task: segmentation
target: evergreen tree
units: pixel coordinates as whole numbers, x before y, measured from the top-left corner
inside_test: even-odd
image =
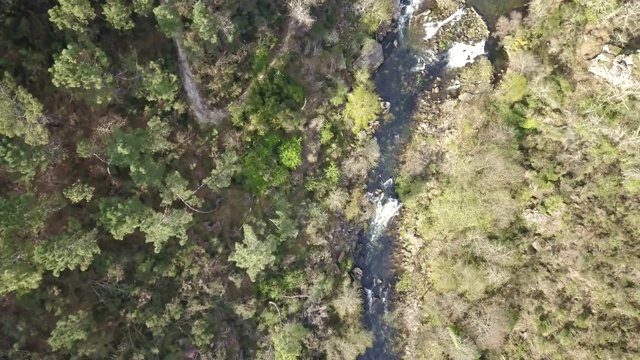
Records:
[[[193,6],[192,17],[192,26],[197,32],[200,37],[206,41],[212,44],[216,44],[218,40],[217,33],[217,26],[215,20],[211,14],[202,0],[200,0]]]
[[[275,354],[275,360],[298,360],[302,352],[302,340],[308,335],[309,331],[300,323],[289,323],[282,327],[272,338],[274,344]]]
[[[153,10],[157,21],[160,28],[169,38],[177,37],[182,33],[183,29],[183,24],[179,13],[172,7],[168,5],[164,4],[157,7]]]
[[[95,331],[96,325],[90,314],[85,311],[81,310],[76,313],[68,316],[63,320],[59,320],[48,341],[53,351],[65,350],[68,351],[72,350],[74,346],[77,342],[87,340],[91,332]]]
[[[175,148],[174,144],[167,140],[171,132],[171,126],[166,122],[162,120],[156,116],[151,118],[147,124],[146,139],[147,142],[146,147],[152,154],[165,153]]]
[[[187,230],[191,227],[193,219],[192,215],[186,211],[181,209],[169,209],[162,213],[154,213],[142,221],[141,226],[141,230],[146,233],[146,243],[154,243],[154,252],[159,253],[163,246],[170,238],[175,237],[179,240],[180,244],[184,245],[188,239],[187,234]]]
[[[54,57],[54,63],[53,67],[49,69],[53,76],[52,81],[55,86],[62,87],[73,90],[77,90],[80,95],[94,101],[99,104],[107,102],[111,100],[113,96],[111,87],[113,82],[112,76],[107,73],[109,65],[109,60],[106,54],[100,49],[92,44],[71,43],[58,55]]]
[[[139,96],[153,102],[158,102],[163,105],[165,110],[169,110],[172,108],[180,109],[182,105],[176,101],[181,85],[177,75],[173,74],[162,69],[159,63],[151,61],[143,72],[143,76],[141,86],[138,93]]]
[[[297,138],[295,139],[291,139],[280,146],[279,150],[280,156],[280,161],[283,165],[289,169],[293,170],[302,164],[302,151],[301,138]]]
[[[235,243],[235,253],[228,259],[236,263],[238,267],[245,269],[251,280],[255,282],[259,274],[275,261],[275,257],[273,253],[276,247],[276,240],[272,237],[268,237],[264,240],[259,240],[253,229],[250,225],[246,224],[243,226],[244,236],[243,243]]]
[[[124,0],[107,0],[103,7],[103,13],[105,16],[107,21],[115,28],[119,30],[129,30],[133,28],[134,24],[131,18],[131,8],[122,1]]]
[[[190,206],[197,206],[201,205],[202,201],[196,197],[194,192],[189,189],[189,181],[183,178],[179,172],[175,171],[168,174],[165,179],[165,183],[166,185],[161,194],[162,200],[162,205],[165,206],[170,205],[174,200],[179,200]]]
[[[276,213],[279,216],[275,219],[271,219],[271,222],[276,226],[278,230],[279,238],[280,242],[291,240],[295,240],[298,235],[299,231],[297,227],[297,223],[288,217],[283,211],[277,210]]]
[[[95,18],[95,13],[89,1],[90,0],[59,0],[59,4],[49,10],[50,19],[60,30],[69,29],[79,32],[86,31],[89,21]]]
[[[133,163],[129,165],[130,175],[135,184],[142,189],[147,189],[151,187],[158,188],[162,186],[162,183],[165,172],[165,168],[164,164],[155,162],[151,156],[144,155]]]
[[[154,4],[155,0],[133,0],[133,8],[135,12],[143,16],[147,16],[153,9]]]
[[[121,199],[113,198],[107,198],[100,201],[100,212],[98,215],[98,220],[112,235],[117,240],[121,240],[127,235],[131,234],[142,224],[143,220],[149,217],[152,210],[141,203],[140,200],[134,198],[122,201]]]
[[[68,188],[63,191],[64,195],[70,200],[74,203],[78,203],[84,200],[88,202],[92,199],[95,188],[79,181],[78,181]]]
[[[106,143],[110,164],[128,167],[130,171],[130,175],[135,184],[141,188],[145,189],[151,187],[161,187],[165,171],[165,167],[164,163],[155,161],[152,155],[156,153],[160,153],[174,148],[174,145],[166,139],[170,131],[168,125],[162,122],[156,116],[150,120],[146,129],[137,129],[128,131],[124,131],[120,129],[115,129]]]
[[[106,142],[107,151],[110,163],[117,166],[129,166],[138,163],[142,157],[147,143],[143,131],[138,130],[124,131],[118,128],[113,130],[110,138]]]
[[[240,164],[240,159],[234,151],[229,150],[222,154],[221,158],[215,160],[215,167],[208,178],[203,182],[212,190],[217,190],[229,187],[232,179],[242,168]]]
[[[42,170],[48,165],[50,158],[45,149],[39,146],[35,147],[28,146],[18,139],[10,139],[0,136],[0,165],[4,165],[10,173],[19,174],[19,179],[25,181],[29,181],[35,176],[38,171]]]
[[[49,132],[44,126],[46,121],[42,113],[43,108],[39,101],[35,98],[25,89],[16,85],[6,74],[4,80],[0,82],[0,118],[0,134],[9,137],[21,137],[25,143],[32,146],[48,144]]]
[[[43,229],[45,221],[49,213],[55,209],[51,201],[42,201],[31,195],[21,195],[11,194],[6,198],[0,196],[0,294],[5,294],[14,291],[18,293],[22,293],[38,287],[42,276],[42,271],[33,261],[33,242],[29,240],[33,238]]]
[[[72,270],[79,267],[83,272],[87,269],[91,263],[95,254],[99,254],[100,250],[97,244],[98,231],[95,229],[89,231],[83,230],[80,223],[73,219],[70,219],[68,229],[65,233],[53,237],[37,245],[34,252],[34,260],[48,270],[51,270],[56,277],[60,275],[61,271],[68,269]]]

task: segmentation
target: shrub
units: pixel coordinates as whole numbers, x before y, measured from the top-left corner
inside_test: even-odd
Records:
[[[383,22],[391,19],[393,15],[394,5],[394,0],[358,0],[354,5],[354,10],[360,17],[360,22],[366,32],[375,32]]]
[[[368,128],[371,122],[376,120],[381,111],[380,100],[379,96],[375,93],[362,86],[357,86],[347,97],[347,104],[345,108],[345,115],[354,122],[353,132],[357,133]]]
[[[280,146],[279,150],[280,156],[279,156],[281,164],[287,168],[293,170],[302,164],[302,153],[301,138],[296,138],[288,141]]]
[[[78,203],[84,200],[89,201],[93,197],[93,193],[95,189],[94,187],[85,184],[79,181],[78,181],[70,187],[64,190],[64,195],[70,200],[74,203]]]

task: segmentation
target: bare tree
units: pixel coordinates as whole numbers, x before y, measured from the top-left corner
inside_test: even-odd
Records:
[[[307,29],[311,27],[316,20],[316,18],[312,16],[311,11],[311,7],[315,5],[321,4],[325,0],[290,0],[288,4],[290,11],[290,16],[297,21],[299,25],[300,25]]]
[[[509,35],[514,35],[520,27],[522,23],[523,17],[522,13],[516,11],[512,11],[508,18],[502,15],[498,20],[496,24],[496,30],[493,34],[499,38],[503,38]]]

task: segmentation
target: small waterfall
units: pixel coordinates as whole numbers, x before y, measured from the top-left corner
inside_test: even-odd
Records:
[[[381,291],[380,296],[382,300],[383,304],[384,311],[383,311],[385,316],[386,315],[388,314],[388,301],[389,287],[384,287]]]
[[[369,312],[372,307],[373,303],[373,290],[368,288],[364,288],[366,298],[367,306],[366,308]]]
[[[370,193],[368,194],[369,198],[376,206],[374,216],[371,221],[369,230],[372,243],[376,241],[385,231],[389,223],[402,207],[402,204],[395,198],[385,196],[384,192],[377,196]]]
[[[411,25],[415,14],[423,3],[424,0],[409,0],[407,4],[403,4],[403,0],[399,0],[401,10],[398,20],[399,37],[402,39],[404,31],[407,26]]]
[[[414,55],[418,62],[411,71],[415,72],[422,71],[431,65],[443,59],[445,60],[448,68],[456,68],[465,66],[466,64],[474,62],[477,57],[486,53],[484,49],[487,40],[483,40],[476,43],[470,44],[459,42],[452,44],[444,54],[437,49],[422,49],[417,51]],[[462,19],[470,10],[466,7],[462,7],[445,19],[441,21],[433,21],[429,17],[429,12],[426,13],[427,21],[421,24],[424,29],[424,35],[422,40],[428,41],[436,36],[443,26],[454,24]],[[415,13],[423,1],[421,0],[411,0],[409,4],[404,6],[405,10],[403,14],[399,19],[400,30],[403,26],[411,26]],[[401,36],[403,31],[401,29]]]
[[[474,44],[456,43],[448,50],[447,55],[447,67],[452,68],[462,67],[469,63],[473,63],[478,56],[485,54],[485,46],[486,40],[482,40]]]

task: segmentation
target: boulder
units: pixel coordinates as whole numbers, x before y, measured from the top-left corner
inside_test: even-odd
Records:
[[[363,270],[358,267],[354,267],[352,271],[352,274],[355,280],[359,281],[362,279],[363,275]]]
[[[594,31],[584,36],[578,37],[578,42],[576,51],[578,55],[585,59],[592,59],[602,52],[602,46],[606,41],[608,37],[608,33],[605,31]]]
[[[622,49],[609,45],[605,45],[601,53],[592,60],[588,71],[613,85],[620,88],[627,89],[640,90],[640,75],[638,71],[638,65],[640,65],[640,54],[622,54]]]
[[[355,61],[355,66],[358,68],[365,68],[373,72],[377,70],[384,61],[384,57],[382,44],[379,43],[373,39],[367,39],[364,44],[362,48],[360,57]]]

